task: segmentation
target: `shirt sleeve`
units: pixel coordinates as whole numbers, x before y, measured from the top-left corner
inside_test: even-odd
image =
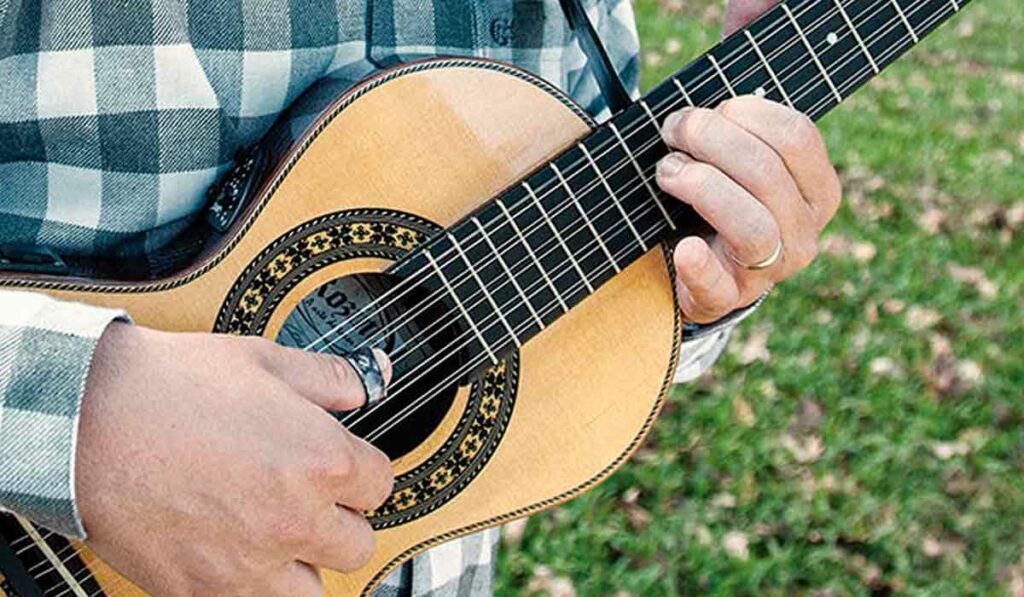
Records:
[[[85,532],[75,501],[75,453],[81,401],[96,344],[109,323],[115,320],[129,320],[124,312],[56,300],[46,295],[26,292],[0,291],[0,508],[6,508],[63,535],[84,538]]]
[[[698,378],[710,369],[721,355],[729,340],[734,329],[760,306],[769,294],[765,293],[754,303],[744,308],[736,310],[718,321],[708,324],[688,324],[684,325],[683,341],[675,377],[675,383],[688,383]]]

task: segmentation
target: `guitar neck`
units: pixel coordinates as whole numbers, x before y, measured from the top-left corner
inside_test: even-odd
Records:
[[[473,330],[479,354],[495,355],[532,337],[624,268],[665,240],[695,231],[704,225],[695,212],[663,194],[654,183],[655,165],[669,150],[660,140],[660,125],[670,112],[689,106],[710,108],[738,95],[755,94],[790,106],[818,120],[964,6],[969,0],[792,0],[779,5],[669,78],[563,153],[394,268],[394,272],[432,270],[437,281],[459,305],[475,304],[478,312],[462,314],[469,322],[498,318],[504,324]],[[493,300],[471,300],[482,292]]]

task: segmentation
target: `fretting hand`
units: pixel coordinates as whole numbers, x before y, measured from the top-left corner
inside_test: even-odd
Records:
[[[700,323],[710,322],[755,301],[763,292],[807,267],[817,255],[819,235],[838,209],[842,190],[820,134],[810,118],[786,106],[753,96],[730,99],[714,109],[685,109],[668,115],[663,128],[664,141],[675,151],[659,162],[657,182],[664,191],[693,207],[716,231],[709,237],[687,237],[678,244],[674,252],[680,307],[687,319]],[[778,0],[730,0],[726,18],[726,34],[736,30],[773,5]]]

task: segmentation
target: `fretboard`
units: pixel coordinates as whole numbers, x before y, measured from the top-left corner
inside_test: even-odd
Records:
[[[791,0],[776,7],[675,74],[553,160],[393,268],[398,275],[424,271],[465,322],[471,353],[481,355],[482,364],[496,361],[504,351],[521,345],[659,243],[697,229],[703,223],[692,210],[660,192],[654,182],[655,163],[669,151],[660,140],[660,124],[669,113],[687,106],[710,107],[737,95],[756,94],[791,106],[818,120],[965,5],[970,0]]]

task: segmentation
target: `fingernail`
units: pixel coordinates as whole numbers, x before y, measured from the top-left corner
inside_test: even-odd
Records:
[[[658,164],[657,169],[657,175],[660,177],[670,177],[679,173],[685,163],[683,159],[679,154],[671,153],[663,158]]]
[[[387,354],[382,350],[373,347],[372,351],[376,359],[383,376],[386,384],[389,384],[392,378],[393,373],[393,369],[391,361]]]
[[[669,114],[662,124],[661,133],[662,138],[668,143],[672,143],[674,139],[674,134],[683,117],[683,111],[677,111]]]

